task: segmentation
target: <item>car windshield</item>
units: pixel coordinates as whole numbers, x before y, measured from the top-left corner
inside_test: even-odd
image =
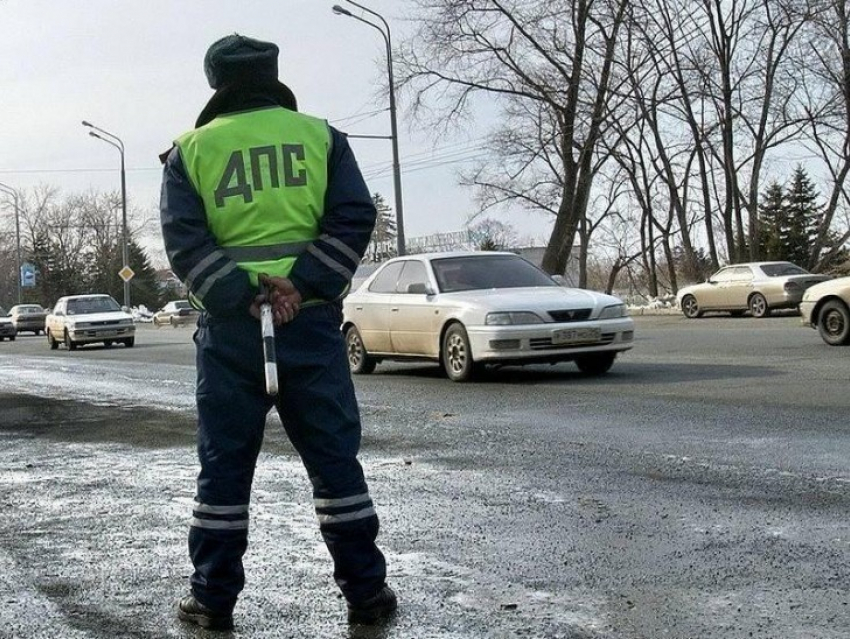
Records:
[[[67,314],[71,315],[88,314],[104,312],[119,311],[122,309],[115,300],[107,296],[99,297],[75,299],[67,301]]]
[[[22,306],[17,309],[18,313],[23,315],[30,314],[37,314],[43,312],[43,308],[39,306]]]
[[[776,277],[792,275],[806,275],[810,273],[802,268],[791,263],[777,263],[775,264],[770,264],[762,265],[761,269],[768,277]]]
[[[559,286],[548,275],[521,257],[508,255],[483,255],[433,259],[432,264],[437,281],[442,292],[452,292],[484,289]]]

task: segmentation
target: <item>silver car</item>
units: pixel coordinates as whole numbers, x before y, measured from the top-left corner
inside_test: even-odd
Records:
[[[633,347],[634,324],[621,300],[609,295],[561,286],[542,270],[515,254],[498,252],[427,253],[387,261],[344,301],[343,330],[345,334],[351,371],[356,374],[371,373],[383,359],[422,359],[440,362],[450,380],[467,381],[485,364],[523,364],[572,361],[586,374],[599,375],[608,372],[618,354]]]
[[[132,315],[125,311],[121,307],[111,296],[102,294],[68,296],[60,298],[46,320],[47,341],[51,349],[56,349],[60,343],[64,343],[68,350],[75,350],[79,345],[100,342],[108,347],[117,341],[128,347],[133,347],[135,342],[135,327]]]
[[[807,290],[799,306],[803,323],[817,329],[824,342],[832,346],[850,345],[850,277],[843,277],[815,285]]]
[[[174,327],[197,323],[196,322],[200,312],[192,306],[188,300],[179,300],[169,302],[161,309],[153,315],[152,320],[154,326],[159,327],[166,325],[170,325]]]
[[[812,274],[793,263],[776,261],[735,264],[722,268],[703,283],[682,288],[678,293],[677,298],[680,307],[687,318],[697,318],[710,311],[726,311],[737,317],[748,311],[753,317],[762,318],[769,316],[773,309],[792,309],[798,306],[807,288],[831,278],[825,275]]]
[[[19,334],[25,331],[32,332],[36,335],[40,334],[45,327],[46,310],[38,304],[20,304],[11,307],[9,314]]]

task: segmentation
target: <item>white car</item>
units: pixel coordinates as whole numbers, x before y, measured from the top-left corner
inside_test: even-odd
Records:
[[[134,347],[135,327],[132,315],[125,311],[111,296],[102,294],[65,296],[59,299],[51,312],[47,316],[45,322],[48,343],[51,349],[57,349],[60,342],[65,344],[68,350],[76,350],[77,345],[100,342],[107,347],[118,341],[128,347]]]
[[[467,252],[463,253],[434,253],[395,258],[385,263],[354,292],[345,298],[343,324],[351,372],[357,374],[373,372],[377,363],[385,359],[426,359],[440,362],[450,380],[467,381],[485,364],[523,364],[572,361],[586,374],[599,375],[608,372],[618,354],[633,347],[634,321],[628,316],[625,304],[618,297],[562,286],[542,270],[511,252]]]
[[[813,286],[806,291],[799,306],[803,323],[818,330],[822,339],[829,345],[837,346],[850,344],[850,277],[842,277]]]

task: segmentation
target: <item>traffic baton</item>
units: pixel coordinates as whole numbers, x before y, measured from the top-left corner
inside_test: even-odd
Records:
[[[268,395],[273,396],[278,395],[278,376],[276,359],[275,336],[272,307],[269,301],[262,303],[260,308],[261,318],[261,325],[263,344],[266,391]],[[267,287],[261,283],[261,293],[267,296]]]

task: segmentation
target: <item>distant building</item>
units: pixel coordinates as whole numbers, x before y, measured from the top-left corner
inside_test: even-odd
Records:
[[[188,290],[175,274],[169,269],[160,269],[155,272],[156,276],[156,282],[161,295],[165,297],[175,298],[185,298],[188,294]]]

